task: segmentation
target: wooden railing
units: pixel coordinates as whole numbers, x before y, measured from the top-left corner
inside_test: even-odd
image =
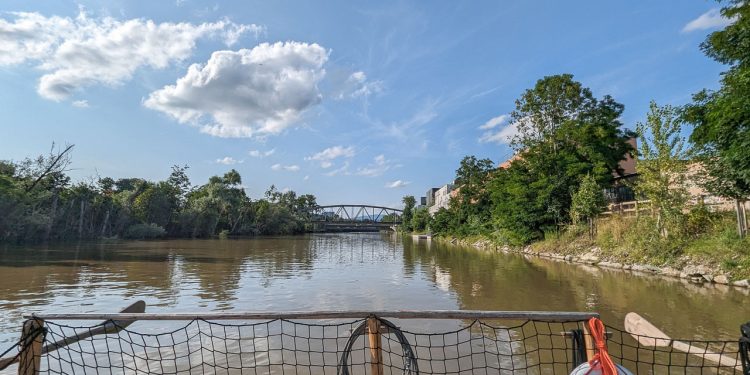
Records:
[[[651,201],[649,200],[634,200],[636,201],[631,201],[609,204],[606,211],[602,212],[602,216],[620,215],[625,216],[638,216],[641,214],[651,215],[653,211]],[[731,201],[703,201],[702,204],[706,206],[711,211],[730,211],[734,209],[733,205]],[[688,208],[693,207],[699,204],[698,202],[689,202],[686,207]]]

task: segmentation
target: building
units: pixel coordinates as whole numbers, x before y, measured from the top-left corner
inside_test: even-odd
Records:
[[[446,208],[447,210],[451,197],[451,192],[453,191],[454,185],[452,184],[446,184],[440,188],[435,191],[434,196],[434,204],[429,207],[429,214],[433,215],[441,208]]]
[[[426,204],[424,204],[428,207],[432,206],[434,203],[434,195],[437,190],[439,190],[439,188],[430,188],[426,193],[425,199],[426,197]]]

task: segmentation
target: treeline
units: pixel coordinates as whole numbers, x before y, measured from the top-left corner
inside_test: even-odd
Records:
[[[305,231],[307,209],[316,206],[316,198],[309,194],[297,196],[294,191],[280,192],[272,185],[263,199],[251,200],[245,192],[240,174],[233,169],[221,176],[212,176],[206,184],[193,185],[186,174],[187,166],[174,166],[167,180],[154,182],[139,178],[114,179],[107,177],[72,183],[67,173],[73,146],[58,148],[53,147],[49,154],[17,162],[0,160],[0,242],[18,243],[107,238],[208,237],[219,235],[270,235],[299,233]]]
[[[479,160],[473,156],[465,156],[456,172],[457,193],[447,209],[442,209],[424,223],[422,210],[406,205],[404,230],[431,230],[434,234],[464,237],[478,235],[492,237],[503,243],[519,245],[545,238],[545,234],[558,234],[565,228],[587,228],[593,236],[595,219],[605,208],[604,190],[613,186],[617,176],[623,175],[618,163],[629,153],[637,158],[638,179],[630,185],[639,198],[651,200],[651,216],[641,221],[659,238],[699,235],[710,227],[714,215],[700,205],[688,209],[688,176],[713,195],[734,199],[739,208],[750,194],[750,47],[750,3],[738,0],[721,10],[723,16],[736,21],[722,30],[712,33],[701,46],[705,54],[730,67],[722,74],[721,87],[715,91],[704,90],[694,95],[692,102],[680,107],[660,106],[652,102],[646,121],[638,124],[635,132],[625,129],[620,121],[624,107],[609,96],[598,98],[568,74],[544,77],[517,99],[511,117],[517,133],[510,142],[515,154],[510,163],[498,169],[489,159]],[[741,237],[746,233],[747,221],[738,209],[737,228]],[[639,148],[637,152],[627,142],[629,137],[637,137]],[[682,135],[689,124],[695,129],[688,138]],[[411,196],[403,200],[412,202]]]

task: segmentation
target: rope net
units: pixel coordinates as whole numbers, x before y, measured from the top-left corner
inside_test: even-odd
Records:
[[[41,337],[46,346],[37,357],[20,358],[20,363],[8,367],[0,373],[87,374],[287,374],[301,375],[478,374],[567,374],[587,359],[583,330],[585,322],[557,322],[527,321],[501,324],[491,321],[454,321],[459,328],[448,332],[430,333],[408,327],[416,321],[404,320],[397,325],[382,318],[373,318],[379,323],[378,334],[369,334],[367,319],[321,324],[280,319],[260,322],[227,322],[196,320],[186,322],[137,322],[126,329],[111,321],[104,325],[79,327],[44,321]],[[672,346],[660,347],[644,345],[629,334],[613,327],[607,327],[609,353],[612,359],[636,374],[742,374],[740,348],[737,341],[685,341],[696,353],[721,355],[730,361],[714,362],[709,357],[677,351]],[[167,331],[164,327],[180,324],[179,328]],[[105,329],[108,333],[91,335]],[[27,342],[33,332],[27,332]],[[22,345],[15,349],[20,354]]]

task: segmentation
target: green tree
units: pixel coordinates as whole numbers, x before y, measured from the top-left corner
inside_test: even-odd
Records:
[[[596,217],[603,211],[606,204],[602,189],[591,175],[586,175],[582,181],[577,191],[573,194],[570,212],[573,223],[577,224],[584,221],[587,223],[590,238],[593,238],[596,230],[595,221]]]
[[[134,199],[132,207],[134,215],[138,219],[144,224],[154,224],[165,229],[170,222],[173,214],[178,207],[178,196],[168,183],[161,182],[157,184],[148,183],[146,189]]]
[[[640,147],[638,161],[639,178],[636,185],[636,192],[650,200],[652,209],[656,218],[656,228],[663,237],[669,237],[669,228],[678,225],[682,217],[682,212],[688,196],[685,184],[687,165],[690,154],[689,148],[681,134],[682,124],[678,110],[668,105],[660,107],[652,100],[646,123],[638,122],[637,127]]]
[[[441,236],[456,234],[456,229],[454,223],[455,216],[446,208],[440,208],[434,215],[431,219],[429,225],[430,231],[435,235],[443,235]]]
[[[431,218],[428,209],[425,207],[420,207],[415,210],[411,221],[412,223],[412,230],[418,232],[422,232],[428,229],[430,222]]]
[[[106,237],[139,238],[154,238],[166,235],[178,237],[208,237],[223,233],[238,235],[279,234],[292,234],[304,231],[310,210],[317,206],[315,197],[309,194],[299,195],[292,191],[279,192],[273,186],[268,192],[273,201],[261,200],[254,202],[246,195],[240,174],[234,169],[221,176],[212,176],[206,184],[193,187],[186,173],[187,166],[174,166],[167,180],[154,182],[138,178],[113,179],[105,177],[72,183],[66,173],[70,160],[70,146],[62,149],[52,148],[51,153],[17,162],[0,160],[0,242],[35,242],[53,240],[92,239]]]
[[[500,241],[506,243],[514,245],[523,245],[542,237],[547,220],[549,212],[544,204],[544,200],[539,197],[540,192],[544,192],[544,186],[537,186],[536,176],[529,170],[527,163],[518,160],[511,163],[509,168],[498,171],[490,182],[491,197],[493,204],[492,218]]]
[[[413,211],[416,204],[416,199],[412,196],[403,196],[402,202],[404,206],[402,217],[402,225],[403,231],[407,232],[411,232],[413,229],[412,225]]]
[[[572,196],[585,176],[590,174],[602,188],[611,186],[616,173],[623,173],[618,164],[632,149],[627,141],[633,134],[623,129],[620,119],[624,106],[608,96],[598,99],[569,74],[563,74],[541,78],[532,89],[526,90],[516,102],[516,109],[510,114],[519,134],[512,139],[512,144],[519,156],[504,173],[499,173],[494,177],[491,190],[496,228],[502,237],[512,242],[525,242],[541,237],[545,231],[554,231],[569,220]]]
[[[714,32],[701,44],[701,48],[706,55],[723,64],[728,65],[728,69],[722,75],[720,88],[715,91],[703,90],[693,96],[693,103],[687,106],[684,111],[685,119],[696,125],[690,138],[702,155],[702,160],[706,169],[704,185],[709,192],[724,197],[735,199],[737,207],[738,231],[742,237],[747,229],[747,222],[741,207],[750,195],[750,120],[750,2],[743,0],[729,0],[721,11],[722,16],[736,21],[719,31]]]
[[[494,163],[489,159],[477,159],[474,155],[464,157],[461,161],[456,173],[455,183],[458,191],[455,198],[451,199],[449,203],[449,209],[455,217],[455,227],[457,231],[456,235],[463,236],[488,233],[490,228],[490,194],[487,188],[487,184],[494,169]]]

